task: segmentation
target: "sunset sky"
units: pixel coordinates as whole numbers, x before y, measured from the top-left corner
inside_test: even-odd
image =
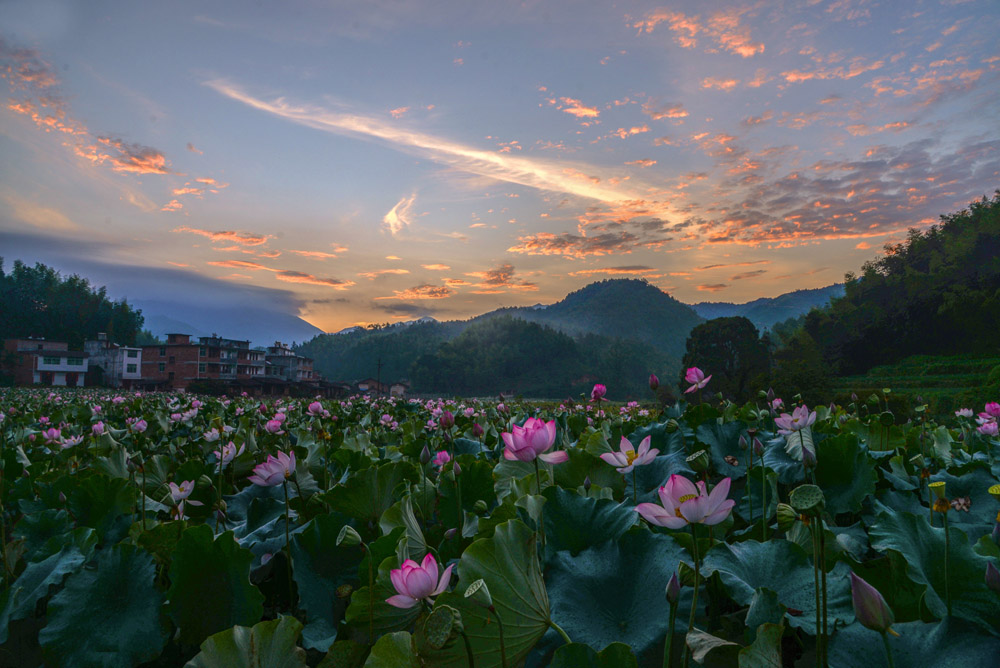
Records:
[[[552,302],[596,279],[642,276],[684,302],[749,300],[837,282],[911,227],[923,227],[1000,187],[1000,10],[997,0],[716,2],[263,2],[93,2],[6,0],[0,7],[0,256],[85,273],[116,297],[140,298],[150,279],[234,301],[268,299],[324,330],[418,317],[463,318],[499,307]]]

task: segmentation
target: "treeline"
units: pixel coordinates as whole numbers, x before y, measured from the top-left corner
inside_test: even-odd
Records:
[[[71,348],[80,348],[85,340],[95,339],[99,332],[106,332],[110,341],[124,345],[134,345],[144,323],[141,310],[130,307],[126,301],[108,299],[105,287],[93,287],[87,279],[74,275],[64,278],[58,271],[38,262],[32,268],[17,259],[10,272],[5,272],[2,258],[0,258],[0,339],[13,338],[43,338],[68,342]]]

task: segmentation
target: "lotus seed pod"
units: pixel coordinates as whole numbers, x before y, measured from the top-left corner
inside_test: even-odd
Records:
[[[934,494],[937,499],[945,499],[946,485],[945,481],[937,481],[929,483],[929,488]]]
[[[779,529],[786,532],[790,530],[798,518],[798,515],[790,505],[783,503],[778,503],[777,505],[776,512],[777,522]]]
[[[493,601],[486,583],[483,579],[478,579],[471,584],[465,591],[464,596],[477,605],[484,608],[489,609],[493,607]]]
[[[475,502],[473,509],[476,514],[480,515],[486,512],[488,508],[487,504],[484,500],[480,499]]]
[[[341,530],[336,541],[336,545],[348,547],[353,546],[360,545],[362,541],[360,534],[352,527],[346,524]]]
[[[889,427],[894,426],[895,420],[894,415],[889,411],[883,411],[879,416],[879,422],[882,426]]]
[[[825,498],[821,489],[815,485],[807,484],[795,488],[790,494],[790,504],[795,511],[804,515],[817,516],[821,513],[825,505]]]
[[[709,455],[706,450],[702,449],[691,455],[686,458],[686,461],[693,471],[697,473],[702,473],[708,469],[710,462]]]
[[[464,630],[460,612],[454,608],[444,605],[437,605],[430,613],[424,623],[424,634],[428,645],[437,650],[444,649],[451,646]]]
[[[988,492],[995,500],[1000,501],[1000,484],[996,484],[991,486],[988,490]]]
[[[666,433],[673,433],[677,431],[679,427],[678,421],[672,418],[666,421],[665,428]]]
[[[924,458],[922,454],[917,454],[910,458],[910,462],[914,467],[914,468],[919,470],[925,468],[925,462]]]

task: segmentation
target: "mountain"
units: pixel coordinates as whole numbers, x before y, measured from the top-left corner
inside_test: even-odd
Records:
[[[772,298],[761,298],[742,304],[736,304],[724,302],[703,302],[690,305],[698,315],[707,320],[722,317],[743,316],[750,320],[761,330],[772,328],[775,324],[806,313],[812,309],[825,307],[832,298],[844,296],[845,292],[844,284],[834,284],[823,288],[798,290]]]
[[[268,346],[277,341],[288,343],[308,340],[324,332],[320,329],[293,315],[265,307],[226,306],[220,307],[211,307],[164,300],[151,300],[137,299],[130,303],[141,309],[145,321],[143,327],[159,338],[165,338],[166,333],[187,333],[197,336],[206,336],[214,333],[224,337],[251,341],[251,346]],[[226,323],[225,332],[219,329],[219,323]]]

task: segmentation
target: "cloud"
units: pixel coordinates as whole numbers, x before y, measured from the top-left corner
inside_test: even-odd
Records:
[[[445,285],[449,287],[459,287],[468,286],[472,284],[470,282],[463,279],[449,278],[445,278],[444,281]]]
[[[688,117],[689,113],[681,103],[659,103],[655,100],[651,98],[643,103],[641,108],[644,114],[648,115],[652,120],[671,119],[680,119]]]
[[[767,260],[758,260],[756,261],[749,261],[725,264],[714,264],[701,266],[694,269],[696,271],[703,271],[721,268],[739,267],[750,266],[761,264],[769,264],[773,261]]]
[[[475,284],[475,287],[501,292],[505,290],[526,291],[538,291],[537,284],[515,278],[515,267],[508,263],[493,269],[480,272],[466,272],[466,276],[480,279],[479,283]]]
[[[177,211],[183,209],[183,205],[178,199],[173,199],[163,206],[160,210],[166,212],[170,212]]]
[[[360,272],[356,275],[373,280],[384,275],[401,275],[410,274],[409,270],[399,268],[401,269],[385,269],[376,271]]]
[[[60,232],[71,231],[80,229],[76,223],[63,213],[54,207],[45,206],[21,197],[11,192],[5,192],[2,196],[3,201],[7,204],[13,217],[22,222],[43,230],[48,230]]]
[[[320,251],[287,250],[287,252],[311,259],[318,260],[335,259],[340,256],[336,253],[331,253]],[[347,249],[338,249],[342,252]]]
[[[898,132],[910,126],[910,122],[901,121],[889,123],[879,126],[871,126],[864,124],[854,124],[846,127],[847,131],[854,136],[866,136],[890,130]]]
[[[840,66],[833,68],[821,68],[811,71],[791,70],[780,73],[787,83],[799,83],[815,79],[821,80],[836,79],[847,80],[868,72],[880,69],[884,66],[884,60],[879,60],[867,63],[863,57],[854,57],[847,66]]]
[[[406,114],[409,110],[409,106],[403,106],[390,110],[390,115],[394,118],[399,118]]]
[[[374,298],[377,300],[397,299],[402,301],[443,299],[449,297],[454,294],[455,291],[445,286],[438,286],[427,284],[423,284],[418,286],[399,291],[395,291],[392,296]]]
[[[696,290],[700,291],[715,292],[723,290],[730,286],[726,284],[704,284],[696,286]]]
[[[707,77],[702,80],[701,87],[705,89],[714,89],[727,91],[736,87],[740,82],[736,79],[721,79],[713,77]]]
[[[225,260],[223,261],[211,261],[207,262],[208,265],[229,268],[234,268],[255,270],[278,271],[268,267],[254,262],[235,260]]]
[[[856,244],[855,248],[858,249],[862,250],[866,250],[871,248],[871,245],[867,242],[862,241],[857,244]]]
[[[759,116],[752,116],[745,118],[742,122],[743,125],[747,127],[752,127],[766,123],[773,117],[773,110],[768,110]]]
[[[683,48],[695,48],[698,43],[696,37],[703,33],[713,45],[705,50],[708,52],[716,52],[720,49],[747,58],[764,52],[766,46],[761,42],[755,42],[750,36],[749,29],[740,25],[741,15],[747,10],[733,9],[714,13],[706,21],[702,21],[700,15],[691,16],[664,8],[649,11],[645,17],[631,26],[649,34],[661,23],[666,23],[677,44]]]
[[[275,278],[281,281],[295,283],[315,285],[331,287],[337,290],[345,290],[355,285],[353,281],[330,278],[320,278],[310,274],[302,272],[289,270],[275,272]]]
[[[424,269],[432,271],[446,271],[450,269],[450,266],[442,264],[424,264],[426,265],[421,265]]]
[[[570,276],[589,276],[602,274],[613,275],[640,275],[656,271],[654,268],[646,266],[636,265],[625,266],[598,268],[574,271],[569,273]]]
[[[553,255],[576,259],[580,259],[588,257],[627,253],[642,245],[641,239],[635,234],[625,231],[618,231],[586,236],[566,232],[561,234],[539,233],[518,237],[518,243],[508,248],[508,252],[531,255]]]
[[[756,277],[765,274],[769,270],[757,270],[753,271],[736,274],[729,278],[730,281],[737,281],[744,280]]]
[[[636,159],[638,160],[628,161],[624,163],[627,165],[636,165],[645,168],[650,167],[658,163],[657,161],[652,159]]]
[[[221,231],[210,231],[183,226],[174,229],[173,232],[180,233],[189,233],[204,236],[214,242],[223,242],[239,244],[239,245],[253,247],[260,246],[266,243],[269,239],[273,238],[272,235],[261,235],[243,232],[225,230]],[[300,253],[299,251],[290,251]]]
[[[393,237],[401,231],[410,225],[411,210],[416,197],[416,192],[408,197],[401,198],[397,203],[383,218],[383,223]]]
[[[579,118],[598,118],[601,112],[595,107],[589,107],[583,104],[581,100],[568,97],[562,97],[558,98],[550,98],[549,103],[555,106],[560,110]]]
[[[202,151],[198,149],[190,142],[189,141],[186,145],[187,150],[192,152],[198,155],[203,155],[203,151]]]
[[[377,139],[465,172],[548,191],[565,193],[609,203],[617,203],[636,199],[646,186],[633,180],[631,189],[598,183],[580,181],[566,175],[563,170],[570,167],[581,173],[599,171],[595,167],[562,161],[550,161],[529,157],[483,150],[431,135],[406,129],[373,117],[310,106],[294,105],[282,97],[269,101],[251,96],[239,87],[223,80],[214,80],[205,84],[221,94],[254,108],[307,127],[327,132]],[[662,214],[668,213],[664,204]]]

